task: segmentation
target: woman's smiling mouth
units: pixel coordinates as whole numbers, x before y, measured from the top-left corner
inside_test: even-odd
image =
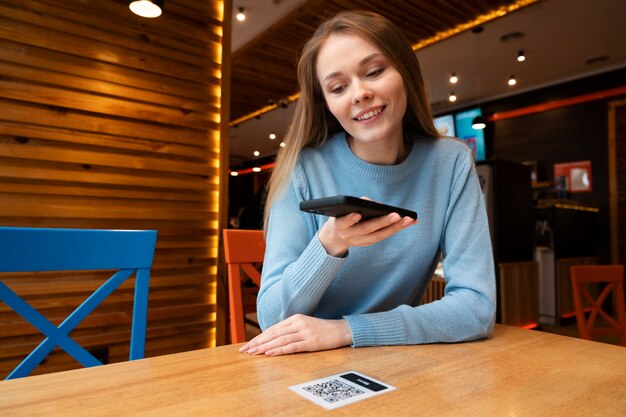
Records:
[[[367,120],[373,117],[378,115],[384,110],[386,106],[382,106],[371,110],[369,110],[362,113],[353,118],[353,120],[358,121],[362,121]]]

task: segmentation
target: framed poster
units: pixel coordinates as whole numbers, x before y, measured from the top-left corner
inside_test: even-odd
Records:
[[[588,192],[592,191],[592,176],[591,161],[587,160],[588,161],[582,161],[554,164],[554,185],[558,195],[568,192],[574,193],[583,192]]]

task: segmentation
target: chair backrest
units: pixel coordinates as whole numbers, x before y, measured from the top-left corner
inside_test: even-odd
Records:
[[[621,344],[626,347],[626,312],[624,298],[624,265],[580,265],[570,267],[571,281],[579,334],[581,338],[591,340],[595,336],[616,333],[620,335]],[[613,316],[606,312],[603,307],[604,302],[611,293],[613,293]],[[592,294],[587,284],[606,284]],[[606,325],[602,327],[597,326],[596,319],[601,317]]]
[[[131,275],[136,274],[130,350],[129,360],[144,358],[149,279],[155,249],[157,233],[153,230],[104,230],[48,228],[0,227],[0,272],[24,272],[98,270],[114,270],[113,275],[96,290],[57,327],[1,281],[7,274],[0,276],[0,299],[47,337],[10,373],[6,379],[27,376],[57,345],[85,366],[96,366],[102,363],[70,337],[69,333]]]
[[[246,341],[245,328],[245,313],[255,311],[256,294],[260,285],[261,275],[259,271],[259,265],[263,262],[265,251],[265,241],[263,231],[259,230],[223,229],[225,260],[228,267],[228,285],[231,343],[240,343]],[[242,289],[242,285],[250,279],[255,286]]]

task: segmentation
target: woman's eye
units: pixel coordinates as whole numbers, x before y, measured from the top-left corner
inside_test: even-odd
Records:
[[[374,70],[367,73],[367,77],[375,77],[381,74],[384,70],[384,68],[381,68]]]
[[[339,86],[331,88],[331,93],[335,94],[339,94],[344,91],[345,87],[343,86]]]

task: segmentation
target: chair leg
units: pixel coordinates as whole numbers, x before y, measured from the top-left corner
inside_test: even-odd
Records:
[[[143,359],[145,354],[146,327],[147,323],[148,298],[149,282],[150,275],[148,269],[139,269],[136,274],[135,290],[133,315],[131,335],[130,354],[130,360]]]

